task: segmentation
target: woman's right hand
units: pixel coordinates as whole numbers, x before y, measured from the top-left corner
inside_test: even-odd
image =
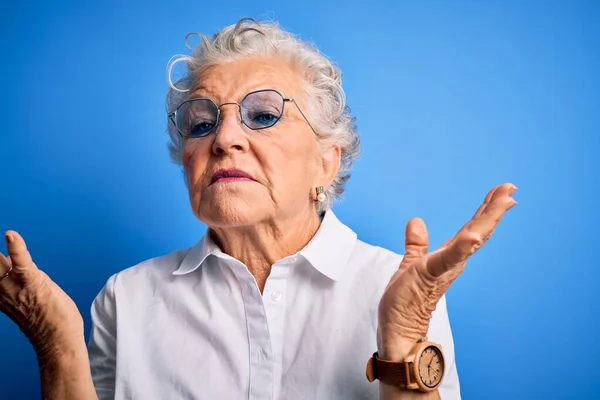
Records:
[[[23,239],[17,232],[8,231],[5,235],[9,257],[0,254],[0,310],[15,322],[31,342],[40,360],[52,358],[55,354],[81,345],[84,335],[82,316],[71,298],[41,270],[34,263]]]

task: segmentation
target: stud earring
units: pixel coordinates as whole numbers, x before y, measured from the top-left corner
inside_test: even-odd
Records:
[[[316,188],[317,196],[317,201],[320,202],[324,202],[326,199],[326,193],[325,195],[323,186],[319,186]]]

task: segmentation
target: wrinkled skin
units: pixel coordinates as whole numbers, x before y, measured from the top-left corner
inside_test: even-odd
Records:
[[[314,189],[319,186],[329,187],[341,166],[339,146],[320,147],[310,126],[293,107],[287,107],[280,123],[259,133],[245,130],[239,123],[239,108],[230,104],[222,108],[222,123],[217,135],[187,141],[184,147],[183,162],[190,192],[190,201],[195,215],[216,233],[223,250],[246,264],[262,289],[273,263],[305,245],[317,230],[319,222],[314,205]],[[465,266],[466,260],[486,242],[507,210],[516,204],[511,197],[516,188],[510,183],[493,188],[473,218],[457,234],[436,251],[427,254],[428,242],[427,231],[422,220],[413,218],[406,227],[405,257],[386,289],[379,303],[378,350],[383,358],[402,359],[418,339],[425,336],[436,304]],[[35,265],[21,236],[12,230],[6,233],[9,258],[0,254],[0,278],[10,269],[10,274],[0,281],[0,310],[16,323],[32,343],[40,361],[43,391],[46,398],[95,399],[84,342],[83,320],[75,304],[63,290]],[[302,78],[299,72],[281,60],[269,59],[246,59],[214,67],[205,71],[200,85],[193,88],[194,97],[212,97],[218,104],[238,102],[251,90],[270,88],[293,97],[298,106],[306,110],[301,88]],[[243,169],[253,177],[251,181],[213,185],[211,178],[216,170],[233,167]]]
[[[0,254],[0,272],[1,276],[12,267],[11,274],[0,282],[0,310],[15,322],[31,342],[39,358],[47,358],[52,357],[54,353],[70,346],[70,342],[79,340],[84,337],[83,320],[80,313],[72,299],[42,271],[33,262],[22,237],[14,231],[10,231],[5,234],[9,257]]]
[[[487,242],[505,213],[516,204],[512,196],[517,188],[512,184],[506,183],[491,190],[471,220],[465,224],[459,232],[435,251],[428,253],[428,238],[426,226],[421,219],[414,218],[406,226],[405,255],[399,269],[392,277],[380,301],[379,310],[378,345],[381,353],[393,359],[397,353],[404,355],[421,338],[426,337],[431,317],[437,303],[453,282],[464,270],[467,259]]]
[[[503,184],[493,189],[470,221],[452,238],[435,251],[427,254],[428,238],[424,221],[415,218],[407,224],[405,242],[406,252],[400,268],[392,277],[380,301],[379,312],[378,342],[381,353],[393,355],[397,351],[403,352],[426,334],[431,316],[436,304],[452,283],[464,269],[467,259],[486,243],[506,212],[516,204],[512,197],[517,188],[511,184]],[[20,328],[31,342],[39,357],[48,357],[70,340],[79,340],[83,335],[83,321],[75,303],[42,271],[33,262],[24,241],[18,233],[9,230],[6,235],[9,258],[0,254],[0,274],[12,268],[10,276],[0,282],[0,310],[12,319]]]

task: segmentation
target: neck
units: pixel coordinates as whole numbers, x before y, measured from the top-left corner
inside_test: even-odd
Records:
[[[211,237],[223,252],[244,263],[255,278],[259,288],[262,293],[273,264],[278,261],[301,250],[310,241],[317,231],[320,225],[320,219],[314,209],[309,209],[304,212],[289,217],[265,220],[257,224],[224,228],[211,228]]]

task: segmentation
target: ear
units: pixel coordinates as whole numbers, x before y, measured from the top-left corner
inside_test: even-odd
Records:
[[[340,168],[341,162],[341,150],[339,146],[334,144],[326,147],[322,151],[322,162],[321,173],[319,179],[319,185],[326,188],[330,186],[338,174]]]

